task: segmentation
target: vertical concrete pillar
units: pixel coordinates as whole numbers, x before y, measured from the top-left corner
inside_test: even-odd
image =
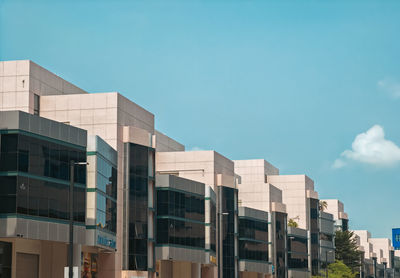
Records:
[[[165,260],[161,260],[159,263],[159,278],[172,278],[172,262],[170,261]]]
[[[194,278],[201,278],[201,265],[198,263],[192,263],[191,268],[191,277]]]
[[[78,275],[80,275],[81,271],[81,256],[82,248],[81,244],[74,244],[73,261],[73,266],[78,266]]]

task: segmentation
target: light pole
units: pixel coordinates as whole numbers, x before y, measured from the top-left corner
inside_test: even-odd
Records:
[[[286,249],[286,253],[285,251],[286,255],[285,264],[286,266],[285,267],[287,276],[288,276],[289,264],[288,259],[289,247],[288,243],[285,244],[287,245]],[[293,236],[289,236],[288,238],[290,241],[290,252],[292,252],[292,241],[296,238]],[[287,240],[285,241],[287,242]]]
[[[326,253],[325,261],[326,265],[325,267],[326,269],[326,277],[328,277],[328,254],[334,252],[331,250],[326,250],[325,254]]]
[[[69,199],[69,249],[68,260],[69,274],[69,278],[73,278],[73,202],[74,182],[74,173],[75,165],[87,165],[90,163],[86,162],[76,162],[72,159],[70,162],[70,178]]]

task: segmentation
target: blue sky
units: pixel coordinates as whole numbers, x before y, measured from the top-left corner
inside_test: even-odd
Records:
[[[394,1],[210,1],[38,1],[0,0],[0,60],[30,59],[90,92],[119,91],[156,115],[156,128],[186,145],[188,149],[214,149],[232,159],[264,158],[281,169],[282,174],[307,173],[314,181],[321,198],[338,198],[343,201],[351,219],[350,226],[354,229],[369,229],[375,237],[390,236],[392,227],[399,227],[398,204],[400,193],[400,130],[398,121],[400,117],[400,1]]]

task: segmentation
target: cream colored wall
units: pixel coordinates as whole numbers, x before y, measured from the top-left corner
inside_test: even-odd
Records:
[[[267,175],[267,181],[281,190],[282,190],[282,196],[283,202],[286,206],[286,210],[288,215],[288,219],[292,218],[299,224],[299,228],[308,229],[309,224],[308,220],[308,216],[307,191],[311,191],[312,195],[318,195],[314,191],[314,182],[310,178],[305,175]]]
[[[369,240],[371,236],[370,232],[366,230],[354,230],[353,232],[359,237],[360,245],[364,248],[365,254],[365,258],[370,259],[371,257],[371,255],[374,251],[373,245],[369,242]]]
[[[16,261],[16,257],[17,253],[23,253],[39,255],[39,277],[44,278],[63,277],[64,268],[67,264],[67,244],[57,242],[33,240],[16,238],[1,238],[0,241],[10,242],[13,244],[12,253],[12,278],[16,278],[16,267],[17,269]]]
[[[156,138],[156,148],[157,152],[180,151],[185,151],[185,146],[181,144],[173,139],[162,133],[156,130],[155,132]]]
[[[347,215],[344,211],[344,204],[337,199],[321,199],[321,201],[325,201],[327,204],[327,208],[325,209],[325,213],[326,212],[333,214],[334,218],[334,220],[338,220],[343,218],[343,217],[347,219]]]
[[[51,95],[74,94],[86,94],[87,92],[64,80],[58,76],[52,73],[29,60],[21,60],[17,61],[6,61],[0,62],[0,110],[6,111],[9,110],[19,110],[33,114],[34,93],[40,96]]]
[[[369,241],[373,246],[373,249],[376,250],[382,250],[382,258],[385,258],[388,263],[388,267],[391,268],[390,256],[391,244],[391,240],[387,238],[370,238]],[[380,260],[382,261],[377,261],[381,263],[384,261]]]
[[[252,160],[234,160],[235,172],[237,174],[241,177],[242,183],[266,183],[266,175],[279,175],[279,170],[271,164],[263,159],[254,159]]]
[[[30,82],[30,74],[29,61],[5,61],[0,63],[0,110],[4,111],[15,110],[19,110],[30,113],[33,113],[33,107],[29,107],[33,104],[33,93],[31,96],[29,92]]]
[[[205,184],[211,186],[214,191],[216,185],[221,185],[231,187],[235,187],[234,174],[234,166],[232,161],[221,155],[213,151],[187,151],[183,152],[156,152],[156,171],[162,173],[176,173],[181,177],[204,183]],[[221,178],[221,184],[218,181],[218,174]]]

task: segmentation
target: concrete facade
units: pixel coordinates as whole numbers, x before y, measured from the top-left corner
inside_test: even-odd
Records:
[[[336,230],[347,230],[348,228],[348,215],[344,210],[344,204],[340,201],[337,199],[321,199],[321,202],[326,202],[327,206],[324,210],[326,212],[332,214],[335,221],[335,226]]]

